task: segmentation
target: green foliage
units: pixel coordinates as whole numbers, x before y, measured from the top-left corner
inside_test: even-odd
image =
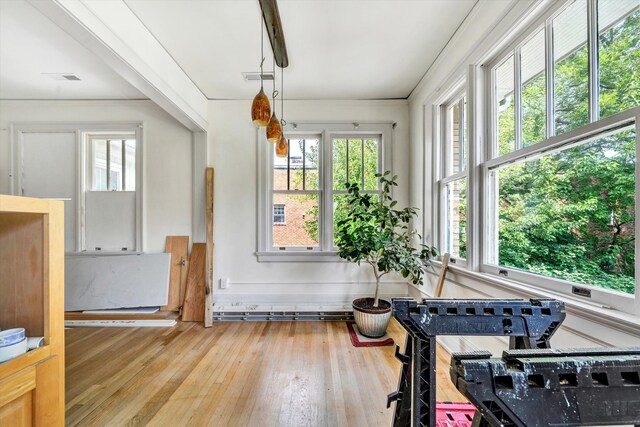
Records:
[[[413,241],[418,232],[410,228],[410,222],[417,214],[417,209],[412,207],[395,209],[397,202],[391,196],[391,188],[397,185],[397,175],[389,179],[390,171],[376,175],[382,187],[381,195],[362,194],[357,183],[346,183],[348,193],[345,199],[348,207],[343,217],[336,222],[336,231],[335,242],[339,249],[338,256],[358,264],[365,262],[372,266],[376,280],[375,307],[378,303],[378,294],[380,278],[391,271],[399,272],[414,284],[422,284],[422,273],[423,261],[427,261],[430,257],[437,255],[436,249],[422,244],[421,250],[414,248]]]

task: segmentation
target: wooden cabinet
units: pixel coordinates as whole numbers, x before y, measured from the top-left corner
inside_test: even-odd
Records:
[[[45,345],[16,358],[0,364],[0,427],[39,426],[64,426],[64,223],[63,202],[11,196],[0,195],[0,329],[22,327],[26,329],[26,335],[32,337],[45,336]]]

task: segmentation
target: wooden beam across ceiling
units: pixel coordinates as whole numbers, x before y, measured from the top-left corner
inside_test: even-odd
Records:
[[[264,22],[270,41],[276,64],[281,68],[286,68],[289,64],[285,40],[281,20],[278,9],[277,0],[258,0],[260,5]]]

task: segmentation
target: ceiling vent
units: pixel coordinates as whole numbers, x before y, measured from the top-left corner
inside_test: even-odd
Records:
[[[72,73],[43,73],[43,75],[47,76],[55,80],[70,81],[77,81],[82,80],[74,74]]]
[[[260,81],[260,72],[242,72],[243,77],[245,81],[249,82]],[[262,75],[262,79],[265,81],[274,80],[274,77],[273,72],[264,72]]]

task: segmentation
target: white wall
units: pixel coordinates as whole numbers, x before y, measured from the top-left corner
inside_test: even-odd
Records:
[[[257,245],[257,131],[250,121],[250,101],[210,101],[208,143],[209,164],[215,168],[215,218],[214,225],[215,255],[215,277],[214,300],[218,302],[243,301],[257,302],[278,301],[305,302],[346,302],[356,295],[371,294],[373,283],[370,267],[359,269],[348,263],[306,263],[258,262],[255,253]],[[403,101],[286,101],[285,115],[288,122],[329,121],[394,121],[398,123],[393,135],[393,170],[398,176],[399,187],[395,195],[403,206],[408,202],[408,103]],[[406,295],[406,283],[398,278],[391,277],[382,292],[386,294]],[[228,277],[230,282],[228,289],[219,289],[220,277]]]
[[[423,230],[429,242],[433,234],[432,223],[432,155],[433,151],[432,130],[432,107],[458,78],[465,75],[470,64],[481,64],[482,57],[489,46],[494,51],[507,41],[509,33],[517,30],[516,24],[524,19],[531,19],[531,14],[527,12],[532,6],[539,7],[550,2],[480,0],[413,93],[409,99],[409,156],[410,182],[409,201],[412,206],[426,207],[416,227]],[[640,346],[640,318],[584,304],[574,300],[567,300],[567,318],[552,341],[554,347]],[[450,268],[444,288],[443,297],[460,298],[508,298],[559,297],[549,293],[537,293],[525,288],[516,288],[494,279],[488,280],[480,275],[466,274],[462,271]],[[498,354],[508,345],[506,339],[493,337],[479,338],[446,337],[440,341],[452,351],[489,350]],[[436,274],[429,274],[424,288],[409,287],[409,294],[417,299],[433,295]]]
[[[143,247],[146,252],[164,252],[166,235],[191,235],[192,183],[192,133],[151,101],[9,101],[1,100],[0,105],[0,193],[10,194],[11,142],[10,124],[14,122],[112,122],[143,122],[143,233]]]

